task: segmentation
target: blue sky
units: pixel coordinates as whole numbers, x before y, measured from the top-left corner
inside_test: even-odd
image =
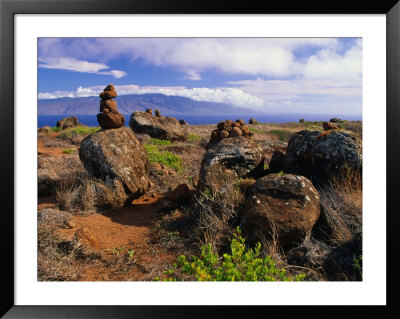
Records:
[[[248,108],[271,113],[330,113],[361,115],[362,107],[362,40],[358,38],[39,38],[38,43],[38,98],[76,97],[95,96],[108,84],[113,83],[119,95],[130,94],[158,93],[188,97],[197,101],[207,101],[228,103],[235,106]]]

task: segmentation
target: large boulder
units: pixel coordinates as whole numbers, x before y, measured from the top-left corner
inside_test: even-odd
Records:
[[[127,204],[145,193],[148,188],[149,182],[148,178],[149,170],[149,163],[147,154],[142,144],[140,143],[130,128],[122,127],[118,129],[101,130],[88,136],[83,140],[79,149],[79,156],[85,168],[93,177],[98,178],[104,181],[106,185],[111,186],[118,201]]]
[[[346,174],[350,171],[360,173],[362,166],[362,141],[351,132],[341,131],[329,131],[329,134],[322,134],[314,143],[311,152],[314,174],[319,180],[324,181],[328,180],[331,177],[337,175]]]
[[[313,227],[320,215],[320,200],[318,192],[306,177],[289,174],[270,174],[257,180],[250,190],[249,195],[241,211],[241,227],[251,243],[260,240],[265,236],[270,239],[273,234],[277,236],[278,241],[282,247],[290,247],[303,241],[307,235],[309,235]]]
[[[186,125],[181,125],[178,120],[173,117],[156,116],[152,116],[152,114],[145,112],[135,111],[130,118],[130,126],[133,131],[138,134],[144,133],[149,135],[154,138],[157,138],[165,140],[178,141],[186,141],[188,136],[187,127]]]
[[[208,187],[215,188],[221,188],[228,182],[238,178],[242,178],[254,176],[261,176],[264,166],[264,157],[262,149],[252,140],[242,136],[232,138],[226,138],[215,143],[208,143],[206,152],[203,157],[201,165],[199,185],[199,189],[203,190]]]
[[[57,121],[56,126],[61,128],[63,130],[72,127],[80,126],[80,123],[78,122],[78,118],[74,116],[69,116],[71,117],[66,117],[61,119]]]
[[[289,141],[288,146],[283,164],[283,172],[306,176],[317,182],[326,182],[333,176],[345,174],[350,170],[360,172],[362,167],[362,141],[351,132],[332,130],[324,132],[318,131],[309,131],[305,130],[300,132],[295,133]]]

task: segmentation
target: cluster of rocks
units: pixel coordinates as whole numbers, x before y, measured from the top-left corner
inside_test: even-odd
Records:
[[[161,139],[165,140],[178,141],[186,141],[188,136],[187,127],[186,125],[182,125],[176,118],[172,117],[167,117],[161,116],[159,112],[155,112],[156,117],[152,115],[151,109],[149,109],[145,112],[135,111],[130,118],[130,126],[133,131],[137,134],[147,134],[152,137]]]
[[[118,112],[116,101],[112,99],[118,96],[113,84],[109,84],[100,94],[101,99],[100,104],[100,113],[97,114],[97,119],[100,126],[104,129],[113,129],[122,127],[125,123],[125,119],[123,115]]]
[[[222,140],[226,138],[230,138],[242,136],[252,140],[254,140],[254,133],[250,132],[249,128],[245,124],[243,120],[239,119],[234,122],[228,119],[226,121],[222,121],[217,124],[217,128],[211,132],[210,143],[217,142]]]

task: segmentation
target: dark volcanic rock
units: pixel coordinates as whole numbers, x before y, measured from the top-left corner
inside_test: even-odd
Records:
[[[188,124],[184,119],[180,119],[179,122],[181,125],[188,125]]]
[[[249,124],[258,124],[258,121],[254,118],[250,118],[249,120]]]
[[[188,136],[187,127],[186,125],[182,125],[173,117],[165,117],[163,116],[155,117],[148,113],[137,111],[131,114],[130,121],[130,126],[133,131],[138,134],[143,133],[147,134],[154,138],[175,141],[173,140],[182,141],[186,141]]]
[[[114,190],[115,196],[127,203],[145,193],[148,188],[149,182],[148,178],[149,170],[149,163],[146,151],[130,128],[122,127],[118,129],[102,130],[90,135],[83,140],[79,150],[79,156],[86,169],[93,177],[101,179]]]
[[[329,122],[334,123],[340,122],[342,120],[338,118],[331,118],[329,121]]]
[[[307,235],[309,235],[313,227],[320,215],[320,199],[318,193],[312,184],[306,177],[289,174],[271,174],[258,179],[251,189],[241,212],[241,227],[251,242],[262,239],[265,236],[270,239],[273,234],[275,229],[278,241],[283,247],[289,247],[304,240]]]
[[[355,171],[361,171],[362,165],[362,142],[352,133],[348,131],[344,131],[330,130],[325,132],[304,130],[293,135],[289,142],[283,165],[283,171],[286,173],[291,173],[304,176],[315,179],[321,182],[327,181],[331,176],[345,173],[349,169]]]
[[[289,173],[306,176],[310,178],[313,174],[313,168],[311,150],[313,145],[317,138],[321,133],[321,131],[314,131],[304,130],[293,134],[288,143],[285,158],[283,164],[283,170],[285,173]]]
[[[329,131],[331,133],[323,135],[314,142],[311,152],[314,171],[315,176],[322,181],[329,179],[331,176],[339,174],[342,172],[345,173],[349,169],[356,172],[360,171],[362,167],[362,141],[356,137],[353,133],[342,131]]]
[[[217,142],[207,144],[207,150],[203,158],[200,172],[199,189],[203,190],[207,187],[215,187],[220,188],[229,180],[251,176],[260,176],[263,170],[264,165],[263,156],[263,151],[255,142],[250,139],[241,136],[234,138],[226,138]]]
[[[78,118],[74,116],[69,116],[71,117],[66,117],[62,119],[57,121],[56,126],[61,128],[63,130],[72,127],[80,126],[80,123],[78,122]]]

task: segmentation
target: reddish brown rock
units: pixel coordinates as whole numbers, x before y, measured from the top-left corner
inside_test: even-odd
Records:
[[[160,117],[161,115],[159,110],[157,108],[155,111],[155,115],[156,117]]]
[[[219,122],[217,125],[217,128],[220,130],[224,130],[226,128],[227,124],[226,122],[221,122],[223,121]]]
[[[117,92],[115,91],[103,91],[99,94],[100,98],[105,99],[116,98],[117,96]]]
[[[244,120],[240,119],[237,119],[236,122],[240,124],[240,126],[241,128],[244,124],[245,126],[245,124]]]
[[[102,99],[100,102],[100,112],[102,112],[106,109],[111,110],[117,110],[117,104],[115,100],[107,99],[108,100]]]
[[[250,132],[249,128],[245,125],[244,124],[241,128],[241,129],[243,133],[243,135],[247,135],[249,132],[250,134]]]
[[[240,128],[238,127],[233,127],[230,133],[230,136],[233,137],[237,137],[242,135],[242,132]],[[237,123],[237,124],[241,125],[238,123]]]
[[[219,131],[217,128],[215,131],[214,129],[211,133],[210,142],[214,142],[219,140],[220,138]]]
[[[259,179],[252,187],[241,212],[241,227],[251,242],[261,240],[265,235],[268,239],[275,234],[279,243],[284,247],[290,247],[301,242],[310,234],[313,227],[320,215],[320,200],[318,192],[306,177],[289,174],[270,174]]]
[[[323,128],[325,131],[332,130],[339,130],[340,128],[339,126],[333,123],[329,122],[323,122]]]
[[[230,133],[226,130],[220,130],[219,132],[219,136],[221,139],[229,137]]]
[[[152,112],[152,109],[146,109],[146,113],[152,114],[153,110]]]
[[[116,110],[109,111],[109,110],[105,108],[103,112],[98,114],[97,117],[100,126],[104,129],[115,129],[124,126],[125,120],[124,116],[116,111]]]

